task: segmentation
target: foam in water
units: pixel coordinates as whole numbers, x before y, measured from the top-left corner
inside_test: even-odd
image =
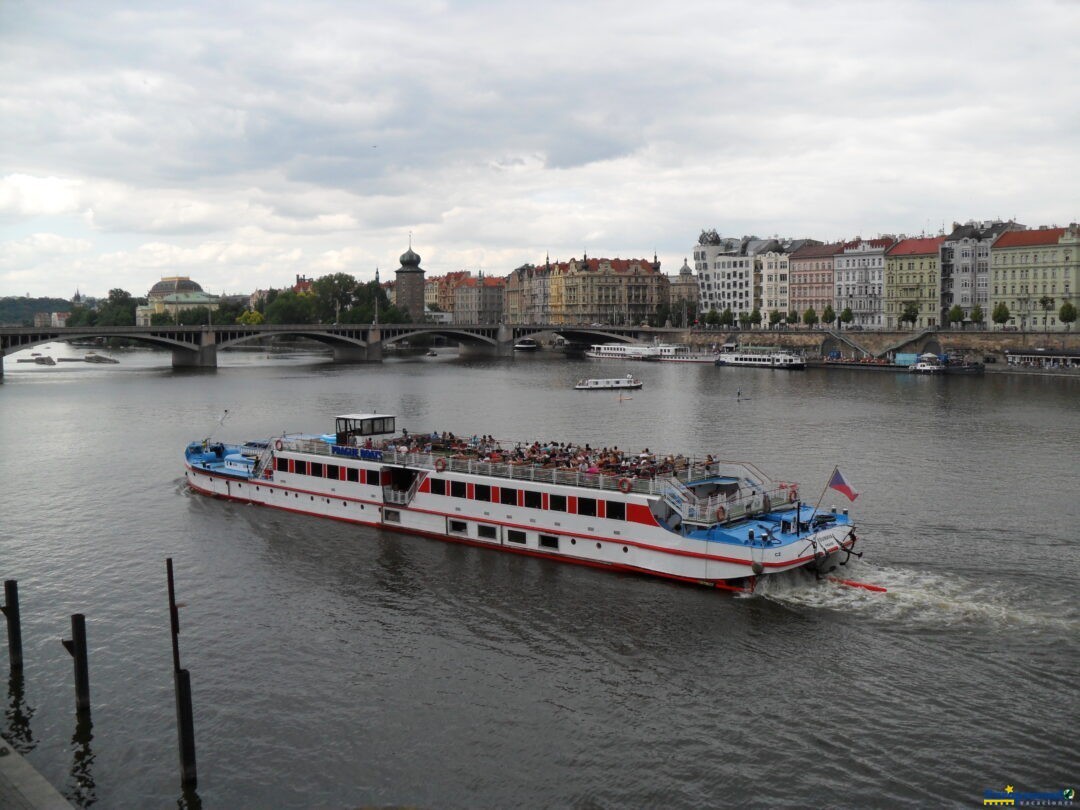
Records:
[[[834,573],[838,576],[885,587],[888,592],[882,593],[849,586],[824,578],[818,579],[808,572],[797,570],[767,577],[757,583],[753,596],[769,599],[785,605],[837,610],[865,615],[872,618],[928,626],[949,626],[957,624],[988,624],[1012,628],[1037,627],[1080,631],[1080,622],[1071,607],[1068,614],[1053,605],[1020,604],[1016,592],[996,582],[975,582],[958,575],[879,566],[860,561],[855,562]]]

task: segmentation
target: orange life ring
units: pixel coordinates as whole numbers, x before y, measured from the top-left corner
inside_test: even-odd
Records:
[[[718,522],[723,522],[726,518],[726,510],[724,506],[719,506],[716,511],[716,518]]]
[[[625,494],[630,492],[632,488],[632,483],[629,478],[623,477],[618,482],[618,489]]]
[[[446,469],[447,463],[445,458],[439,457],[435,462],[434,466],[436,471],[441,473]]]
[[[269,481],[272,477],[272,470],[269,466],[263,470],[263,478]]]
[[[283,448],[283,443],[281,439],[276,439],[274,445],[276,451],[280,452]]]

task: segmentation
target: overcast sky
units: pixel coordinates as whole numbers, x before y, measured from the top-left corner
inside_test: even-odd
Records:
[[[4,2],[0,3],[0,295],[103,295],[116,286],[142,296],[161,275],[189,275],[210,292],[247,292],[341,270],[369,280],[378,266],[390,278],[411,237],[429,275],[462,269],[502,275],[523,263],[588,256],[660,256],[665,272],[676,273],[704,227],[732,236],[747,234],[835,239],[937,230],[958,220],[1014,217],[1030,226],[1080,220],[1080,0],[908,0],[840,2],[377,2]]]

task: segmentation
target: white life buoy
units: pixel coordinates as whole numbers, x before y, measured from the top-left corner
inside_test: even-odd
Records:
[[[283,448],[283,443],[281,439],[276,439],[274,445],[276,451],[280,452]]]
[[[447,463],[445,458],[439,457],[435,462],[434,466],[436,471],[441,473],[446,469]]]
[[[630,492],[632,488],[632,483],[629,478],[623,477],[618,482],[618,489],[625,494]]]

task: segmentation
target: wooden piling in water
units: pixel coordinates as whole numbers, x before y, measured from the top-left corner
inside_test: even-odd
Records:
[[[172,559],[167,557],[167,572],[171,635],[174,670],[174,681],[181,779],[182,786],[193,788],[197,785],[197,775],[190,676],[188,670],[180,668],[178,637],[179,633],[179,617],[175,594]]]
[[[73,657],[76,694],[76,707],[78,713],[88,713],[90,709],[90,701],[87,648],[85,618],[84,614],[71,614],[72,636],[71,640],[61,640],[64,646]]]
[[[6,617],[9,654],[9,662],[11,675],[20,675],[23,669],[23,662],[20,613],[17,580],[6,580],[4,584],[5,596],[5,603],[0,608]]]

